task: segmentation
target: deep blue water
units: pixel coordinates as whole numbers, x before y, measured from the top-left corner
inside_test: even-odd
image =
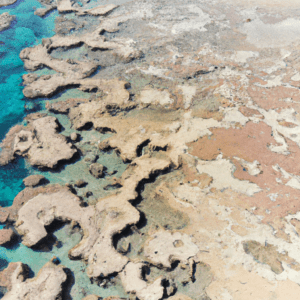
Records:
[[[22,94],[22,75],[26,73],[24,69],[22,60],[18,57],[21,49],[41,43],[42,38],[50,37],[54,35],[54,20],[58,12],[53,12],[44,18],[39,17],[34,15],[34,7],[41,7],[40,3],[35,0],[20,0],[11,6],[0,8],[0,13],[8,12],[17,17],[10,28],[4,31],[0,32],[0,142],[2,140],[9,129],[16,124],[21,122],[26,112],[24,106],[28,102]],[[8,166],[0,167],[0,206],[10,206],[17,193],[23,189],[22,180],[29,173],[22,158],[15,161],[16,162]]]

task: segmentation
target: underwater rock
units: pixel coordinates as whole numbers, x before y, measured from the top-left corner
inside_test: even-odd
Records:
[[[89,295],[85,297],[81,300],[98,300],[101,298],[99,296],[95,295]]]
[[[151,236],[149,240],[147,240],[144,247],[145,254],[151,261],[153,263],[157,265],[161,265],[170,269],[173,261],[179,261],[187,263],[189,258],[193,257],[197,254],[199,250],[197,246],[192,242],[190,237],[186,234],[182,234],[178,232],[172,233],[164,230],[160,230]]]
[[[13,21],[17,18],[15,16],[11,15],[10,14],[6,12],[7,13],[0,14],[0,32],[4,30],[9,28],[12,21]]]
[[[15,235],[14,231],[10,228],[8,229],[0,229],[0,244],[1,246],[9,243],[10,242],[11,242]]]
[[[8,6],[13,4],[18,0],[1,0],[0,3],[0,7]]]
[[[42,267],[35,278],[25,280],[27,277],[24,273],[25,266],[21,263],[17,263],[17,266],[10,276],[11,280],[11,289],[6,293],[2,299],[6,300],[25,299],[40,300],[38,299],[62,300],[63,285],[67,280],[67,275],[64,267],[61,265],[56,266],[55,264],[49,262]]]
[[[179,293],[175,295],[168,298],[170,300],[192,300],[191,298],[185,295]]]
[[[31,175],[27,177],[23,180],[24,185],[27,187],[35,187],[39,185],[45,184],[46,182],[46,178],[42,175]]]
[[[104,166],[99,163],[94,163],[92,164],[91,164],[89,168],[89,172],[96,178],[100,178],[103,177]]]
[[[137,299],[146,300],[157,300],[162,299],[164,292],[164,288],[162,285],[162,277],[157,278],[154,282],[150,284],[143,280],[142,275],[142,269],[145,264],[139,263],[129,262],[124,269],[120,275],[121,276],[122,284],[126,292],[134,294],[139,298]]]
[[[75,186],[80,188],[85,186],[89,183],[81,179],[79,181],[78,179],[75,183]]]
[[[27,157],[31,165],[42,167],[55,168],[62,162],[70,160],[77,153],[77,149],[70,143],[68,143],[66,137],[58,133],[60,125],[56,118],[49,116],[34,120],[26,130],[23,130],[16,134],[13,150],[15,154],[21,155]]]

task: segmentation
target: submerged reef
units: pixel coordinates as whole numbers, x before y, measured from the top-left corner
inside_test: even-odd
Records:
[[[42,0],[31,12],[32,17],[47,22],[52,15],[54,32],[30,44],[21,46],[19,56],[26,71],[14,70],[22,84],[18,88],[22,95],[17,97],[24,105],[12,123],[1,132],[0,173],[13,178],[14,199],[0,201],[0,297],[7,299],[117,300],[124,299],[150,300],[171,299],[175,300],[262,299],[298,300],[300,289],[300,206],[299,202],[300,174],[297,163],[300,159],[300,106],[299,23],[297,12],[300,7],[296,1],[205,1],[192,0],[156,1],[98,1]],[[18,14],[13,18],[19,1],[0,1],[0,7],[11,6],[11,12],[0,14],[0,28],[4,34],[23,23]]]

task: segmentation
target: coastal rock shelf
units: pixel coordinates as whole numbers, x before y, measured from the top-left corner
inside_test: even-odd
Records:
[[[6,127],[0,153],[0,172],[20,173],[12,205],[0,201],[0,252],[1,258],[0,283],[3,299],[53,299],[94,300],[98,299],[175,300],[259,299],[298,300],[300,291],[300,204],[299,200],[300,180],[298,162],[300,158],[300,65],[299,60],[300,26],[297,13],[300,7],[298,1],[223,1],[175,0],[171,2],[134,0],[100,1],[41,0],[31,17],[46,21],[52,14],[56,14],[54,35],[21,47],[20,60],[27,73],[18,73],[23,86],[18,99],[23,95],[26,114]],[[0,17],[3,35],[19,26],[19,16],[14,10],[18,3],[13,4],[9,15],[4,12]],[[17,21],[10,27],[14,14]],[[0,6],[14,3],[2,1]]]

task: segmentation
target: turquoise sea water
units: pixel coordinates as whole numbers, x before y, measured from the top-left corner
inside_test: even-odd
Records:
[[[40,43],[42,38],[49,37],[54,34],[54,20],[58,12],[53,12],[44,18],[35,16],[33,7],[41,7],[40,3],[35,0],[20,0],[11,6],[0,8],[0,13],[8,12],[17,17],[10,28],[4,31],[0,32],[0,142],[7,132],[12,126],[21,121],[26,112],[24,106],[27,102],[22,93],[22,76],[25,72],[22,61],[19,57],[20,51],[25,48]],[[0,168],[0,206],[9,206],[18,192],[23,189],[22,180],[26,176],[27,172],[23,159],[19,159],[11,165]]]

